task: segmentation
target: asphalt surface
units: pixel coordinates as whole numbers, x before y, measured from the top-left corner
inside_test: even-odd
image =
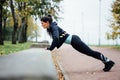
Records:
[[[114,61],[115,62],[115,66],[108,72],[104,72],[102,69],[104,68],[104,64],[100,61],[91,57],[85,55],[80,53],[71,47],[70,45],[64,44],[62,47],[56,50],[57,53],[56,54],[57,59],[59,63],[63,69],[64,71],[64,75],[66,75],[69,80],[120,80],[120,50],[112,49],[113,48],[99,47],[91,47],[92,49],[100,52],[110,59]]]
[[[32,48],[27,50],[26,50],[15,53],[9,54],[11,55],[0,56],[0,80],[58,80],[58,75],[54,64],[53,61],[51,54],[51,52],[43,49],[37,48]]]

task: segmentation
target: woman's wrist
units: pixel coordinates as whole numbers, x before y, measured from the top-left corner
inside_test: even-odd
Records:
[[[50,48],[47,48],[47,50],[50,50]]]

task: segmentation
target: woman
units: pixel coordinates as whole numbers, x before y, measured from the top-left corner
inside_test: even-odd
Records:
[[[111,69],[114,65],[115,63],[114,62],[110,60],[102,54],[100,52],[94,51],[91,49],[83,42],[81,40],[77,35],[71,35],[67,33],[62,29],[58,26],[56,22],[53,22],[53,20],[51,16],[49,15],[41,18],[41,23],[44,29],[47,29],[47,31],[49,34],[53,39],[51,46],[48,48],[46,49],[52,51],[55,47],[59,48],[63,43],[71,44],[73,48],[82,53],[92,57],[96,59],[101,60],[105,65],[104,69],[102,70],[106,72],[111,70]]]

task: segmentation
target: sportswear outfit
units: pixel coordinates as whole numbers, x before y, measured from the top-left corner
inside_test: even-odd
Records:
[[[62,29],[58,26],[56,22],[53,22],[49,27],[47,30],[49,31],[53,39],[51,46],[48,48],[46,49],[51,50],[53,50],[56,46],[58,48],[64,43],[66,43],[72,45],[73,48],[80,52],[84,54],[92,57],[102,61],[105,65],[105,68],[102,70],[107,71],[108,71],[112,68],[115,63],[114,62],[110,60],[102,54],[99,52],[93,50],[88,47],[77,35],[71,35],[67,33]]]

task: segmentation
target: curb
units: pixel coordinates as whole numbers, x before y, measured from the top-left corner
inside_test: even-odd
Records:
[[[62,70],[63,77],[64,75],[65,80],[70,80],[68,76],[67,75],[67,74],[63,68],[62,67],[59,61],[57,59],[58,67],[59,65],[61,72]]]
[[[57,50],[53,51],[52,50],[52,55],[54,63],[56,67],[57,72],[58,70],[59,80],[70,80],[65,71],[62,67],[60,63],[57,59],[56,54],[57,54],[56,51]]]

